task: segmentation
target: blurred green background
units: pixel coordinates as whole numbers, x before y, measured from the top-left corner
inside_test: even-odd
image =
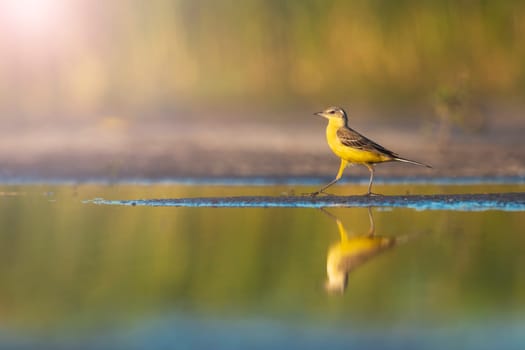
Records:
[[[127,118],[171,117],[183,112],[219,111],[233,115],[258,117],[256,112],[270,109],[291,110],[299,107],[315,110],[326,104],[357,105],[379,109],[416,109],[455,104],[468,96],[468,100],[514,104],[525,96],[525,21],[525,3],[521,1],[428,1],[262,0],[154,0],[145,2],[137,0],[5,0],[0,3],[0,111],[2,120],[56,118],[87,118],[111,115]],[[202,113],[213,117],[221,113]]]

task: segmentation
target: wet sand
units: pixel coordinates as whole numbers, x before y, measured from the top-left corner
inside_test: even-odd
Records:
[[[325,122],[311,118],[297,126],[290,122],[282,123],[276,120],[266,122],[234,121],[180,121],[154,120],[146,122],[129,122],[109,118],[93,123],[81,122],[31,126],[10,126],[0,130],[0,176],[5,179],[22,178],[81,180],[95,178],[114,180],[132,178],[153,179],[191,177],[296,177],[334,177],[340,162],[329,150],[324,137]],[[407,158],[431,164],[431,169],[400,163],[379,164],[376,173],[377,178],[405,176],[439,177],[480,176],[525,176],[525,123],[518,117],[511,120],[493,121],[483,133],[453,132],[449,140],[439,145],[434,130],[406,122],[360,122],[355,128],[375,141]],[[346,177],[368,178],[368,170],[360,165],[346,169]]]

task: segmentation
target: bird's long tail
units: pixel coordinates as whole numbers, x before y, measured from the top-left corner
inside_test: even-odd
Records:
[[[432,168],[433,167],[427,164],[422,163],[415,161],[403,158],[397,157],[393,159],[396,161],[398,161],[413,164],[420,166],[423,166],[428,168]]]

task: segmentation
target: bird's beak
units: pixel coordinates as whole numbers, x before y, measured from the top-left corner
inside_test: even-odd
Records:
[[[319,116],[324,117],[323,112],[317,112],[313,114]]]

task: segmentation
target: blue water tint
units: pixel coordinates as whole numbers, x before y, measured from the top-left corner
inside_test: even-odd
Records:
[[[287,196],[275,197],[265,196],[259,197],[251,196],[229,197],[156,199],[124,200],[108,200],[101,198],[84,201],[86,203],[105,205],[143,206],[160,207],[261,207],[266,208],[270,207],[307,208],[348,207],[395,207],[410,208],[418,210],[445,210],[468,211],[500,210],[505,211],[525,211],[525,193],[494,193],[490,194],[421,195],[405,196],[350,196],[346,197],[338,196],[313,197],[305,196]]]
[[[519,349],[525,342],[524,325],[519,323],[501,323],[430,329],[404,329],[400,327],[384,330],[375,328],[367,330],[350,327],[334,327],[285,324],[273,321],[255,320],[225,320],[201,319],[189,317],[183,318],[179,316],[146,323],[124,331],[108,331],[104,334],[57,340],[51,338],[37,339],[30,337],[17,337],[10,334],[0,334],[0,348],[11,349],[125,349],[132,350],[155,349],[345,349],[467,349]]]
[[[275,185],[314,186],[323,184],[333,179],[329,177],[269,177],[184,177],[162,178],[120,178],[116,179],[101,177],[57,178],[22,177],[0,177],[0,184],[7,185],[66,185],[87,184],[104,185],[113,184],[146,186],[151,185],[189,185],[212,186],[270,186]],[[525,176],[495,176],[447,177],[425,177],[419,176],[397,177],[387,177],[383,178],[379,176],[374,180],[374,184],[384,184],[395,185],[399,184],[428,185],[518,185],[525,184]],[[339,183],[367,185],[369,177],[358,177],[346,176]]]

